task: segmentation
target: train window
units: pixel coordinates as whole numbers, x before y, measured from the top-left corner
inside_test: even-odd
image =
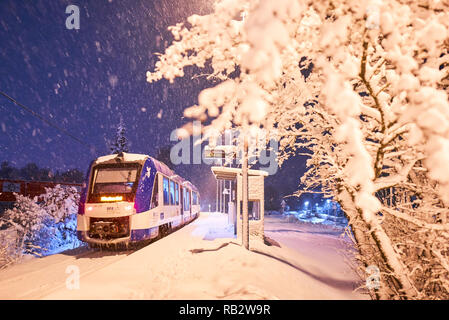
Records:
[[[157,174],[156,174],[153,186],[153,191],[151,204],[151,208],[154,208],[158,206],[158,198],[159,194],[158,185],[158,179],[159,175]]]
[[[176,205],[179,205],[179,186],[177,182],[175,185],[175,199]]]
[[[122,164],[101,164],[94,167],[89,194],[89,202],[100,202],[101,196],[108,195],[120,195],[127,201],[132,201],[135,193],[138,181],[138,173],[140,169],[140,165],[133,163],[124,163]]]
[[[186,189],[184,188],[182,189],[183,193],[182,191],[183,201],[183,205],[185,211],[186,209],[185,210],[186,204]]]
[[[183,188],[183,201],[184,211],[188,210],[187,194],[187,189],[185,188]]]
[[[197,204],[197,194],[196,192],[192,192],[192,197],[193,199],[192,204],[195,205]]]
[[[185,210],[188,210],[186,211],[190,210],[190,190],[186,190],[186,203]]]
[[[170,179],[170,202],[173,206],[175,203],[175,185],[174,181],[171,181]]]
[[[163,199],[164,205],[169,205],[169,182],[168,178],[164,177],[163,180]]]

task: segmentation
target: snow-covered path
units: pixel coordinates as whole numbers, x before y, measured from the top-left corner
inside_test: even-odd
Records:
[[[266,217],[266,234],[280,243],[282,247],[266,246],[260,241],[251,241],[251,251],[247,251],[238,245],[237,239],[227,238],[219,238],[212,240],[203,240],[213,238],[207,231],[207,226],[217,229],[217,224],[226,219],[217,214],[202,213],[199,219],[187,226],[137,251],[120,253],[83,251],[69,255],[65,253],[34,260],[0,271],[0,298],[5,299],[367,299],[369,296],[354,292],[356,277],[337,250],[344,248],[336,235],[319,232],[312,228],[307,229],[303,225],[287,224],[278,217]],[[80,289],[70,290],[66,288],[65,282],[68,276],[65,269],[70,265],[78,266],[80,273]]]
[[[92,251],[84,247],[67,251],[63,253],[45,257],[40,259],[33,259],[0,271],[0,299],[39,299],[53,291],[61,287],[65,287],[65,283],[68,276],[68,266],[78,266],[80,269],[80,276],[82,277],[90,273],[100,269],[112,263],[124,258],[133,252],[108,252]]]

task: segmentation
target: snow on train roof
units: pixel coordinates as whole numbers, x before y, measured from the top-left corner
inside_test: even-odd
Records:
[[[187,180],[183,182],[183,186],[185,186],[189,187],[194,191],[199,192],[199,190],[194,184],[189,181],[187,181]]]
[[[156,170],[165,174],[168,176],[172,176],[176,174],[165,164],[155,159],[154,158],[144,154],[140,154],[128,153],[123,152],[123,161],[126,162],[143,162],[150,158],[153,163],[154,163]],[[95,162],[96,164],[103,163],[113,162],[118,156],[118,154],[112,154],[110,155],[102,156],[98,158]]]
[[[124,161],[141,161],[145,160],[150,156],[142,154],[126,153],[125,152],[123,153],[124,157]],[[110,155],[102,156],[98,158],[97,157],[96,163],[108,162],[114,159],[119,155],[117,154],[112,154]]]
[[[161,172],[170,177],[174,175],[174,172],[164,163],[157,160],[152,157],[149,157],[153,162],[157,171]]]
[[[186,180],[182,177],[177,174],[172,170],[164,163],[157,160],[152,157],[150,157],[154,163],[156,168],[159,172],[161,172],[168,176],[172,180],[181,184],[189,187],[193,190],[197,192],[199,192],[198,188],[193,184],[190,181]]]

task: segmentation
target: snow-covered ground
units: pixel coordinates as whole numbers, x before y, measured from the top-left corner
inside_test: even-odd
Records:
[[[303,210],[297,211],[288,211],[283,214],[293,216],[300,221],[315,224],[321,224],[330,226],[334,226],[339,228],[343,228],[347,226],[348,222],[345,216],[341,212],[337,215],[331,214],[327,214],[323,211],[319,212],[314,212]]]
[[[5,299],[369,299],[368,295],[355,290],[359,281],[350,266],[352,262],[345,257],[351,250],[348,242],[340,238],[341,230],[317,225],[287,222],[282,215],[265,216],[266,235],[279,243],[281,247],[264,245],[262,241],[252,239],[250,252],[239,246],[239,240],[231,237],[226,215],[214,213],[202,213],[198,220],[139,250],[118,253],[93,251],[83,248],[25,262],[0,271],[0,298]],[[71,290],[66,287],[66,279],[72,275],[73,265],[80,272],[80,288]]]

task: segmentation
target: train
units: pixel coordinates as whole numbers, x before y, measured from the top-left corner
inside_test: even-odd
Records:
[[[90,164],[87,176],[87,182],[81,193],[77,219],[77,236],[79,240],[87,243],[92,247],[118,245],[136,245],[149,242],[154,239],[162,237],[169,233],[174,229],[179,228],[191,222],[199,216],[200,210],[200,196],[199,191],[195,185],[178,175],[162,162],[148,155],[122,152],[122,153],[99,157]]]

